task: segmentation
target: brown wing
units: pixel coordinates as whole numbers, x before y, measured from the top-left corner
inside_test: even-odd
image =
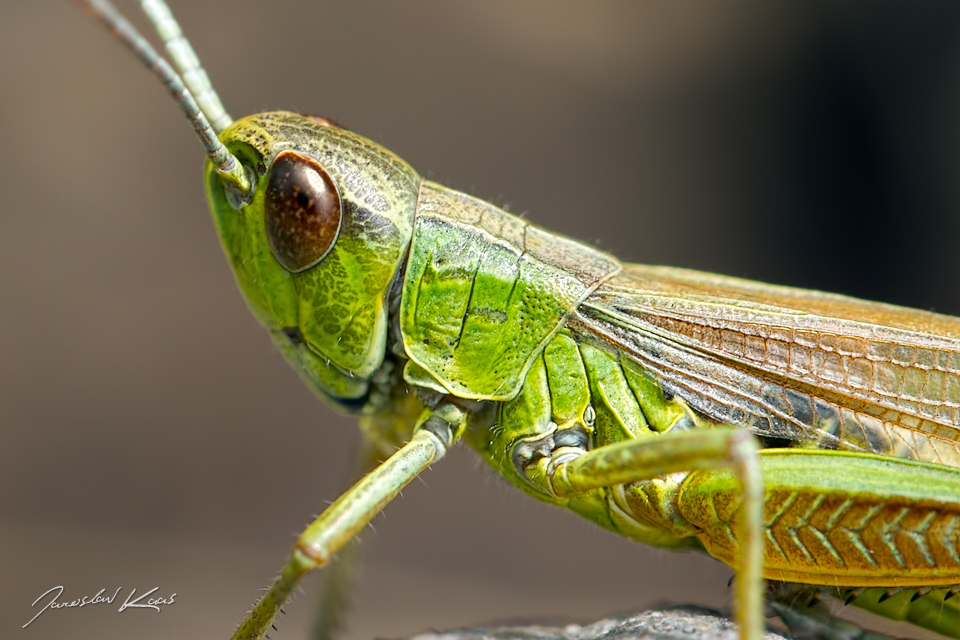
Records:
[[[744,425],[761,435],[792,440],[796,445],[845,449],[960,466],[960,318],[818,292],[769,285],[675,268],[626,265],[622,273],[601,287],[582,304],[569,326],[586,338],[605,340],[658,378],[665,391],[683,398],[692,408],[715,421]]]

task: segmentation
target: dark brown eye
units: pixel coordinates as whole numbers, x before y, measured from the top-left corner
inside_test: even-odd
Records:
[[[298,272],[312,267],[325,257],[335,243],[341,224],[341,202],[337,187],[327,172],[313,159],[295,152],[283,152],[277,156],[271,169],[264,202],[266,231],[273,254],[283,267],[292,272]]]

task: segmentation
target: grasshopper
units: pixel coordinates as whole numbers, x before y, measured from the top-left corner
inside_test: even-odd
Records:
[[[403,487],[462,439],[512,484],[539,500],[565,507],[621,535],[666,548],[698,548],[737,569],[737,612],[744,640],[758,640],[763,630],[764,597],[788,625],[831,625],[802,612],[798,604],[826,595],[948,635],[960,638],[960,550],[960,320],[926,312],[672,268],[625,264],[595,248],[546,232],[483,201],[430,182],[389,151],[325,119],[280,111],[233,121],[225,114],[162,2],[144,2],[190,90],[105,2],[83,2],[152,68],[181,102],[208,152],[206,182],[215,224],[243,295],[278,347],[314,391],[334,407],[358,414],[361,431],[385,458],[305,530],[280,576],[237,631],[236,638],[262,637],[305,573],[326,565]]]

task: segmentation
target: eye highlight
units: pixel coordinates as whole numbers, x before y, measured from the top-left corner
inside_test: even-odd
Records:
[[[316,160],[298,153],[286,150],[277,156],[270,170],[264,203],[266,233],[274,256],[286,270],[296,273],[318,264],[331,250],[339,233],[342,216],[341,200],[335,182]]]

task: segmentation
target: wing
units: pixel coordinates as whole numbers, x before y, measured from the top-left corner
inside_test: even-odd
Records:
[[[960,466],[960,318],[807,290],[782,287],[674,268],[626,264],[622,273],[602,286],[581,305],[569,325],[582,339],[603,341],[653,374],[666,392],[683,398],[692,408],[714,421],[744,425],[762,436],[791,440],[794,446],[845,449]]]

